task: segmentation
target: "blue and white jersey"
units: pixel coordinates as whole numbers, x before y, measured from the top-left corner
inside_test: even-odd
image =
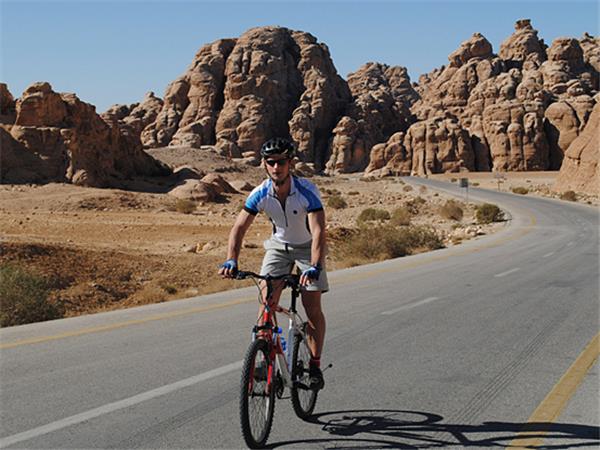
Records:
[[[283,204],[276,196],[271,178],[266,180],[254,189],[247,198],[244,208],[248,213],[255,215],[262,211],[266,213],[273,225],[273,238],[282,243],[293,245],[307,244],[312,239],[308,224],[308,213],[322,210],[323,207],[318,189],[313,183],[305,179],[292,176],[290,192]]]

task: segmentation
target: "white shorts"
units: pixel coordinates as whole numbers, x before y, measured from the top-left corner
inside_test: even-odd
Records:
[[[265,241],[263,245],[266,250],[261,269],[261,275],[279,276],[291,273],[294,265],[301,272],[311,267],[311,250],[310,243],[294,246],[277,242],[270,239]],[[311,284],[302,289],[309,291],[316,291],[327,292],[329,289],[325,264],[324,263],[318,280],[313,280]]]

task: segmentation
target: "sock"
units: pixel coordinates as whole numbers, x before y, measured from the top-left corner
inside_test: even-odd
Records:
[[[320,368],[320,358],[317,358],[311,357],[309,364],[311,366],[315,367]]]

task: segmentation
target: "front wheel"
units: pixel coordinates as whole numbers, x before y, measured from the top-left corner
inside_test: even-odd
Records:
[[[319,390],[310,388],[311,383],[309,373],[309,364],[311,357],[311,353],[302,335],[295,335],[293,350],[293,364],[292,375],[293,385],[291,389],[291,398],[294,411],[298,417],[304,420],[311,416],[314,410],[316,403]]]
[[[273,419],[275,399],[275,376],[274,369],[269,360],[269,344],[264,339],[257,339],[249,347],[244,360],[240,390],[240,417],[242,433],[246,444],[251,448],[261,448],[265,446],[271,429]]]

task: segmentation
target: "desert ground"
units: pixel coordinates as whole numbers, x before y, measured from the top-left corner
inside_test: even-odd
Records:
[[[63,307],[65,317],[189,297],[239,287],[239,282],[218,278],[217,265],[225,259],[228,233],[248,193],[227,194],[220,203],[195,204],[193,211],[181,211],[174,197],[167,194],[129,190],[88,188],[67,184],[52,183],[44,185],[0,185],[0,264],[11,263],[45,278],[51,287],[50,300]],[[327,214],[329,242],[328,270],[369,262],[373,259],[348,258],[336,250],[349,229],[356,229],[358,215],[368,207],[392,211],[396,208],[419,205],[411,211],[411,225],[430,225],[441,238],[444,246],[459,245],[461,241],[497,231],[506,224],[476,225],[473,205],[458,200],[465,216],[459,221],[444,217],[439,210],[450,197],[424,188],[416,189],[397,177],[373,180],[361,178],[361,173],[346,176],[332,177],[315,176],[311,179],[320,187]],[[272,227],[264,215],[258,215],[245,240],[239,266],[258,271],[263,252],[262,243],[270,234]],[[527,186],[531,195],[547,195],[557,173],[510,173],[500,185],[501,190],[508,191],[514,186]],[[223,160],[211,167],[198,159],[196,166],[219,172],[229,181],[243,179],[254,185],[264,176],[261,168],[241,165]],[[498,189],[498,181],[490,174],[468,173],[471,186]],[[189,163],[189,155],[154,153],[175,167],[185,159]],[[431,177],[455,182],[465,174],[444,174]],[[346,203],[345,207],[334,208],[330,197],[341,197]]]

